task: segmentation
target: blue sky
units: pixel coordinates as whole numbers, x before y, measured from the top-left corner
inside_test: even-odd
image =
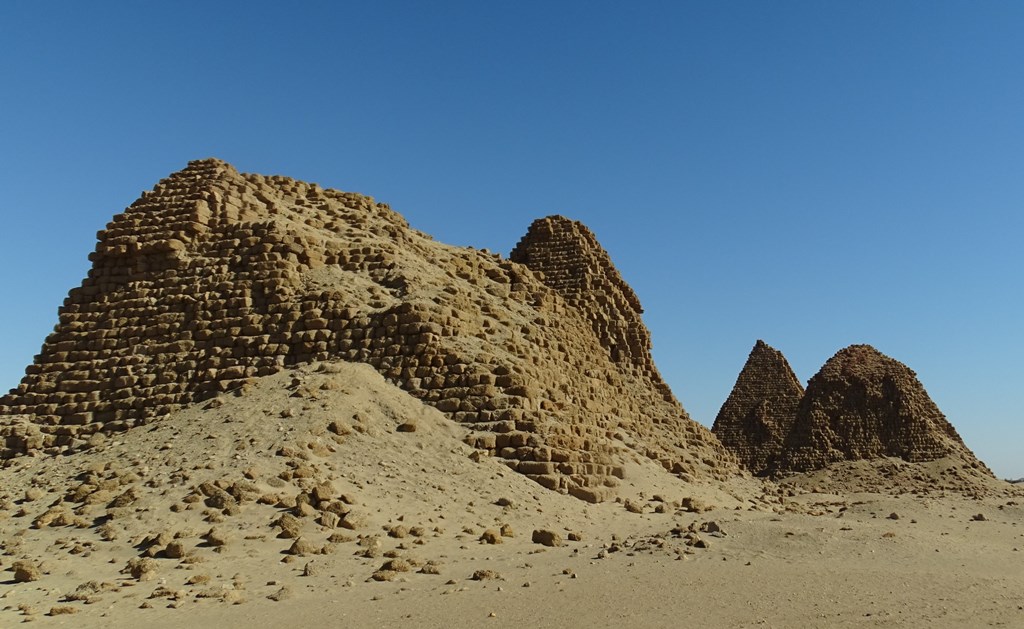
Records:
[[[97,230],[158,180],[196,158],[218,156],[243,171],[285,175],[374,196],[441,241],[508,252],[535,217],[559,212],[590,225],[641,298],[662,373],[693,417],[710,426],[756,338],[783,350],[802,381],[844,345],[867,342],[911,367],[967,442],[1001,476],[1024,476],[1024,412],[1022,308],[1024,153],[1024,3],[962,2],[311,2],[59,2],[11,0],[0,4],[0,210],[5,226],[0,232],[0,388],[14,387],[55,322],[57,305],[86,274]]]

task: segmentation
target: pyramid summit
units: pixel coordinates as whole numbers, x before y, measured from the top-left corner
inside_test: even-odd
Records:
[[[783,451],[785,441],[793,427],[797,409],[805,392],[783,354],[759,339],[752,350],[728,398],[721,408],[711,429],[725,446],[735,453],[744,466],[756,474],[763,474],[773,469]]]
[[[640,318],[640,304],[587,227],[559,216],[536,221],[509,260],[485,252],[441,244],[411,228],[398,213],[366,196],[329,189],[285,177],[242,174],[220,159],[193,161],[146,192],[100,231],[89,274],[59,308],[59,322],[19,385],[0,400],[4,458],[32,452],[63,453],[96,446],[108,435],[146,424],[184,406],[244,388],[256,379],[307,363],[336,359],[369,364],[388,380],[470,430],[466,441],[544,486],[596,501],[613,495],[627,461],[639,453],[686,479],[724,479],[738,472],[736,461],[709,431],[691,420],[660,378],[650,358],[650,337]]]

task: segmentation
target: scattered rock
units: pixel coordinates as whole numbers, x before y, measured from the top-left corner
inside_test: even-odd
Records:
[[[497,531],[493,529],[486,529],[480,537],[479,540],[488,544],[500,544],[503,542],[501,534]]]
[[[12,567],[14,574],[14,580],[17,582],[29,582],[39,580],[42,575],[40,568],[35,563],[25,560],[21,560],[13,562]]]
[[[559,533],[545,529],[538,529],[533,531],[532,536],[532,541],[535,543],[550,547],[562,546],[563,542]]]

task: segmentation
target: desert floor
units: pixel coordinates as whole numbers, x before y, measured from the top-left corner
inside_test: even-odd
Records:
[[[729,484],[684,484],[648,461],[635,460],[620,488],[620,500],[593,505],[542,488],[461,443],[461,429],[390,385],[366,365],[313,365],[263,379],[248,390],[186,409],[158,422],[95,443],[89,451],[61,457],[22,457],[0,472],[0,628],[28,622],[46,626],[141,626],[568,627],[877,627],[1024,626],[1024,491],[997,480],[973,496],[912,486],[858,494],[848,480],[843,495],[824,491],[820,477],[780,486],[745,477]],[[532,541],[534,529],[557,533],[562,545],[547,546]]]

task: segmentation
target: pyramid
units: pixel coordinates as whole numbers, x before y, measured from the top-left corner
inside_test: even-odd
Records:
[[[669,388],[664,383],[651,358],[651,337],[640,316],[643,311],[637,296],[620,275],[606,252],[589,229],[579,222],[557,215],[535,220],[527,232],[510,254],[510,260],[523,264],[535,272],[544,284],[555,290],[571,305],[584,314],[612,362],[622,370],[650,381],[671,402],[676,401]]]
[[[759,339],[752,350],[728,398],[722,406],[713,424],[712,431],[729,450],[733,452],[744,466],[755,474],[762,475],[772,470],[782,452],[785,440],[793,427],[797,410],[804,391],[783,354]]]
[[[489,252],[443,245],[410,227],[400,215],[369,197],[330,189],[284,177],[243,174],[220,160],[195,160],[148,191],[100,231],[89,274],[59,308],[59,321],[19,385],[0,401],[0,454],[5,458],[33,452],[64,453],[91,447],[107,435],[156,421],[173,410],[245,388],[258,378],[309,362],[340,359],[369,364],[392,383],[472,430],[466,441],[546,487],[595,501],[607,498],[624,475],[624,463],[639,453],[686,479],[725,479],[739,471],[735,460],[707,430],[691,420],[658,375],[649,355],[650,337],[640,318],[640,305],[587,228],[557,216],[536,222],[509,261]]]
[[[985,470],[929,396],[914,372],[905,365],[881,353],[869,345],[853,345],[836,353],[809,382],[777,468],[781,472],[799,472],[823,468],[835,462],[895,457],[914,463],[953,457]]]

